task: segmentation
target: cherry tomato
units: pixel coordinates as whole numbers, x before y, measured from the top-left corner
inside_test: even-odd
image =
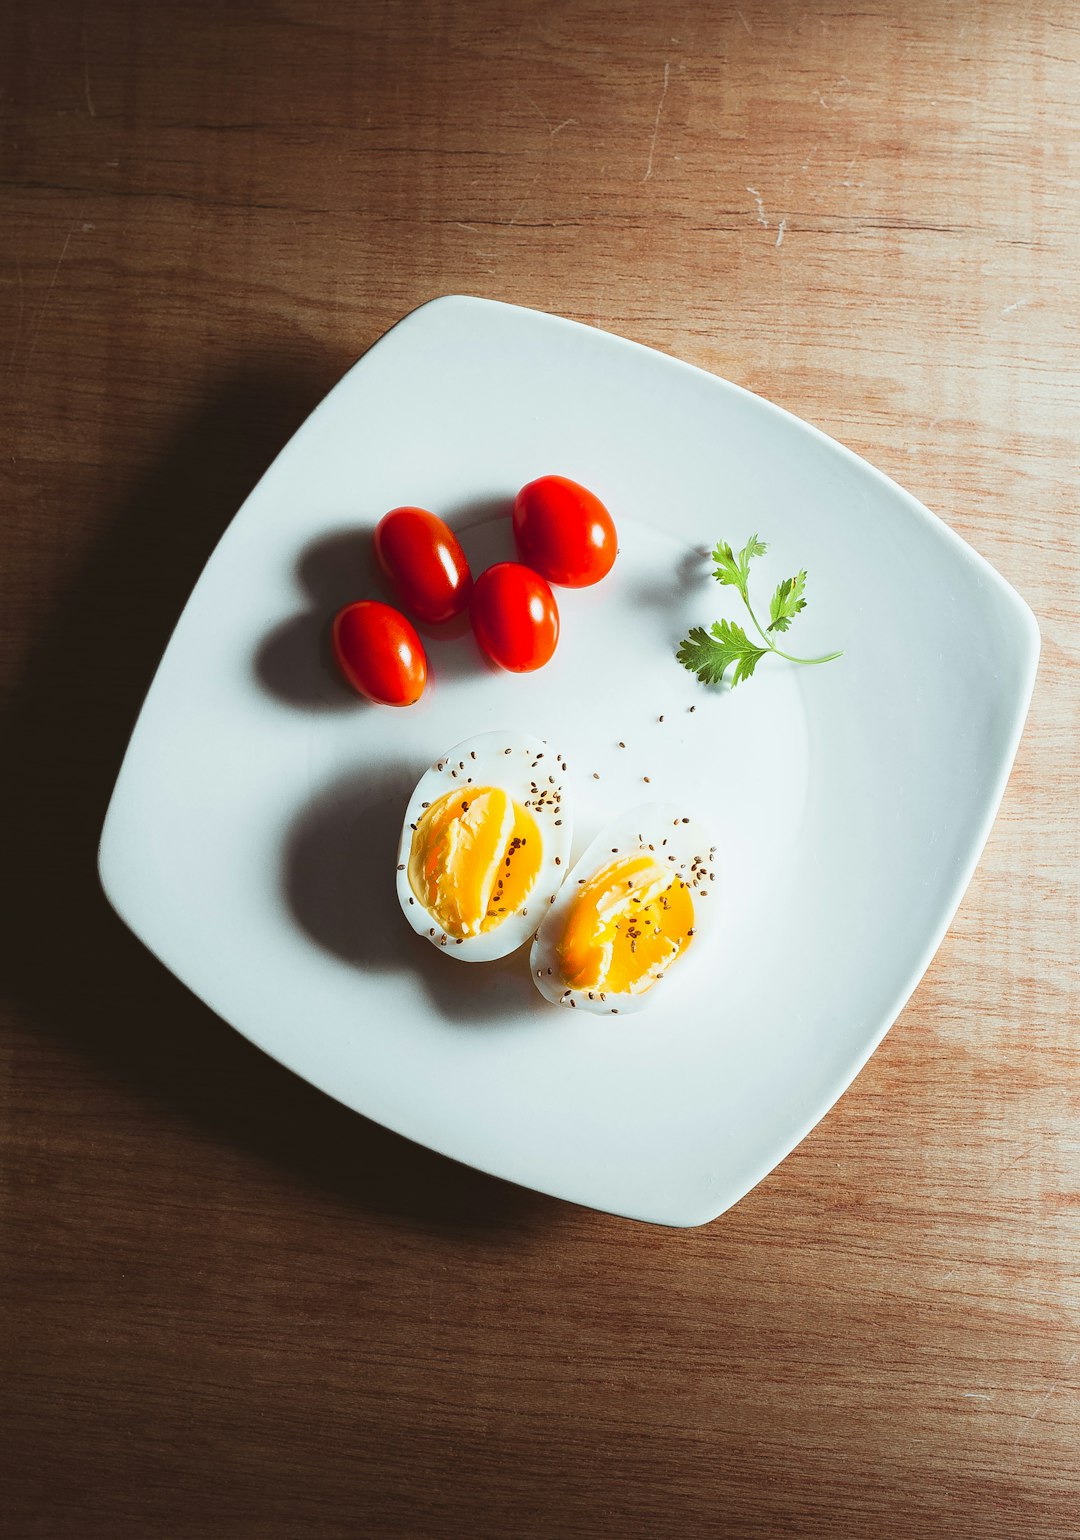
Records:
[[[497,664],[508,671],[523,672],[535,670],[547,663],[555,650],[559,633],[559,613],[553,594],[546,580],[530,568],[514,562],[502,562],[489,567],[476,581],[470,603],[470,617],[475,636],[482,649]]]
[[[544,476],[523,486],[516,496],[513,508],[513,527],[520,558],[554,584],[572,587],[588,586],[601,580],[609,572],[618,551],[615,527],[608,510],[592,492],[563,476]]]
[[[332,641],[335,658],[346,681],[363,696],[379,704],[406,706],[415,703],[423,693],[427,676],[427,661],[421,641],[410,621],[396,609],[377,601],[360,601],[345,606],[335,617],[332,630]]]
[[[470,568],[459,543],[446,524],[433,513],[418,507],[405,506],[392,510],[381,519],[374,532],[374,547],[379,564],[407,608],[425,623],[441,623],[461,613],[467,605],[472,585]]]

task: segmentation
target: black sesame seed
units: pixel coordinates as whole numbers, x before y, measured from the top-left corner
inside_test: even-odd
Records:
[[[405,868],[404,864],[398,864],[397,869],[399,872],[404,870]]]
[[[561,865],[561,858],[557,856],[555,858],[555,865]]]
[[[650,782],[650,778],[647,776],[642,776],[643,782],[648,783]]]

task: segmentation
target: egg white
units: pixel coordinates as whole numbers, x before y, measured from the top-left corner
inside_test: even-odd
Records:
[[[405,812],[397,860],[396,887],[402,911],[415,932],[458,961],[485,962],[504,957],[528,941],[551,906],[569,866],[572,837],[572,817],[563,779],[562,758],[545,740],[513,732],[489,732],[464,740],[434,762],[419,780]],[[427,808],[450,791],[465,786],[502,788],[516,803],[525,805],[537,824],[542,840],[540,867],[534,884],[518,909],[506,915],[499,925],[474,937],[458,938],[448,935],[412,889],[408,871],[414,830]]]
[[[708,946],[716,915],[717,899],[714,893],[716,847],[700,820],[676,803],[651,802],[639,805],[612,821],[596,836],[569,873],[554,902],[543,917],[530,952],[530,972],[536,988],[551,1003],[604,1015],[633,1013],[648,1007],[658,998],[665,998],[696,966]],[[561,976],[557,947],[573,904],[582,885],[619,855],[634,855],[642,850],[685,880],[690,887],[694,906],[694,934],[686,951],[673,962],[659,980],[642,993],[606,991],[602,999],[598,991],[569,988]]]

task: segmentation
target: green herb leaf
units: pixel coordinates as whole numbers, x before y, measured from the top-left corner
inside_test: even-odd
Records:
[[[722,542],[716,546],[712,553],[712,559],[716,564],[713,576],[721,584],[735,587],[741,592],[744,586],[745,575],[730,545]]]
[[[803,596],[807,574],[803,569],[795,577],[781,581],[772,597],[770,604],[770,612],[771,622],[768,628],[770,632],[787,632],[793,618],[806,607],[806,601]]]
[[[728,543],[718,543],[711,555],[716,565],[713,575],[720,584],[735,587],[746,601],[750,560],[767,552],[767,546],[754,534],[736,557]]]
[[[732,686],[751,676],[757,663],[767,650],[752,643],[741,627],[727,620],[721,620],[713,625],[708,633],[702,626],[693,628],[680,646],[677,656],[680,662],[705,684],[718,684],[726,671],[733,664]]]

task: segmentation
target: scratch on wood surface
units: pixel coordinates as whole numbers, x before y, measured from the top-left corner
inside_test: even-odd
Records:
[[[571,117],[553,125],[550,119],[533,97],[519,85],[518,89],[521,95],[533,108],[541,118],[548,130],[550,139],[552,139],[566,127],[577,123],[578,120]]]
[[[524,209],[532,192],[540,178],[544,168],[543,163],[529,184],[522,199],[514,213],[508,222],[509,225],[514,225]]]
[[[963,1397],[967,1398],[984,1400],[988,1401],[992,1399],[990,1394],[967,1391],[961,1393]]]
[[[1005,1172],[1010,1170],[1031,1155],[1041,1147],[1042,1141],[1036,1141],[1023,1149],[1003,1166],[998,1173],[998,1177]]]
[[[657,106],[649,149],[647,165],[642,180],[644,182],[650,179],[652,175],[654,156],[661,116],[669,84],[670,68],[670,62],[665,60],[661,93]]]
[[[1020,308],[1027,306],[1032,302],[1030,297],[1022,297],[1001,309],[1000,314],[1003,317],[1011,313]]]
[[[1061,1382],[1061,1376],[1058,1377],[1041,1398],[1033,1410],[1024,1419],[1014,1441],[1015,1448],[1019,1443],[1035,1420],[1040,1416],[1050,1399],[1058,1388]],[[1078,1354],[1075,1350],[1063,1368],[1068,1369],[1076,1360]]]
[[[735,12],[746,31],[748,35],[753,35],[753,29],[740,9],[735,8]]]
[[[14,342],[9,360],[8,369],[12,366],[16,357],[21,336],[23,322],[25,311],[25,290],[20,258],[16,251],[14,257],[18,286],[18,309]]]
[[[803,163],[801,169],[804,173],[807,171],[819,147],[819,142],[815,142],[810,150],[806,159]]]
[[[786,218],[782,218],[779,223],[777,237],[774,245],[779,248],[783,241],[787,223]]]
[[[96,112],[91,92],[89,70],[86,29],[84,23],[80,31],[81,43],[81,48],[84,70],[84,85],[85,97],[88,113],[91,118],[96,118]]]
[[[61,267],[65,259],[70,242],[76,227],[73,223],[66,237],[44,299],[36,320],[30,343],[26,361],[28,367],[33,356],[41,326]]]
[[[769,226],[762,197],[759,190],[747,184],[746,189],[754,198],[757,210],[757,217],[758,223],[767,229]]]

